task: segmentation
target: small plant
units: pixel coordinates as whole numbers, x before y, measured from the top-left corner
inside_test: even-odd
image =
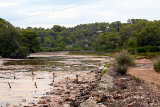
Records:
[[[108,67],[105,67],[102,71],[102,75],[108,72],[109,72],[109,71]]]
[[[134,65],[134,61],[130,54],[126,51],[123,51],[121,52],[117,55],[115,59],[116,63],[115,69],[116,71],[117,72],[121,74],[126,74],[128,67]]]
[[[154,64],[154,68],[156,72],[160,72],[160,58],[157,58],[157,60],[155,60]]]

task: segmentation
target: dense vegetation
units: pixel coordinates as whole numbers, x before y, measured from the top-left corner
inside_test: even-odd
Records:
[[[121,23],[120,21],[109,23],[100,23],[84,24],[80,25],[70,28],[62,27],[64,26],[55,25],[51,28],[46,29],[42,28],[33,28],[29,27],[25,29],[20,28],[16,28],[8,22],[2,19],[0,19],[0,56],[7,57],[19,58],[24,57],[30,53],[41,51],[49,51],[70,50],[74,50],[101,51],[105,52],[112,51],[118,51],[124,49],[128,49],[129,52],[133,53],[156,52],[160,51],[160,21],[150,21],[142,19],[131,19],[126,23]]]
[[[23,30],[25,29],[20,29],[16,28],[8,22],[2,19],[0,19],[0,56],[4,57],[17,58],[25,58],[28,54],[32,52],[36,52],[39,48],[39,40],[37,39],[38,37],[37,33],[32,31],[31,29],[31,31],[27,29]]]
[[[117,22],[109,23],[99,23],[87,24],[79,25],[75,27],[71,28],[67,28],[56,25],[52,27],[54,28],[48,29],[36,28],[32,28],[32,30],[38,32],[41,41],[40,43],[41,47],[41,51],[45,51],[66,50],[79,50],[100,51],[118,51],[122,49],[128,49],[130,53],[131,52],[134,53],[139,52],[137,53],[150,52],[155,52],[160,51],[160,21],[150,21],[142,19],[131,19],[126,23],[122,23],[118,21]]]

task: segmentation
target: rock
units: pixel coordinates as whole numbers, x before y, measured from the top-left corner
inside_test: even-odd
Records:
[[[38,106],[40,107],[49,107],[49,105],[47,104],[43,104],[43,105]]]
[[[37,103],[40,104],[47,104],[46,100],[41,100]]]
[[[64,94],[70,94],[70,91],[65,91]]]
[[[33,106],[38,106],[35,104],[33,104]]]
[[[126,89],[127,88],[126,79],[122,78],[119,79],[119,80],[115,82],[115,84],[118,88],[122,89]]]
[[[131,103],[126,106],[128,107],[134,107],[134,103]]]
[[[65,101],[74,101],[74,98],[72,97],[69,97],[65,98]]]
[[[70,107],[70,104],[63,104],[63,107]]]
[[[95,103],[97,102],[92,99],[89,99],[87,100],[79,105],[81,106],[79,107],[98,107],[98,104]]]
[[[51,99],[48,99],[45,101],[50,102],[51,102]]]
[[[124,82],[130,80],[127,78],[121,78],[118,80]]]

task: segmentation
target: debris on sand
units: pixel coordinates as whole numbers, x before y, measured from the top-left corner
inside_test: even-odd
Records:
[[[39,101],[38,104],[34,105],[34,107],[160,107],[160,89],[157,85],[146,82],[128,74],[126,75],[118,75],[114,72],[112,68],[110,68],[110,72],[106,73],[102,75],[101,70],[96,70],[94,71],[77,73],[77,72],[73,73],[74,76],[70,77],[66,77],[63,81],[59,81],[58,83],[54,83],[52,84],[54,88],[53,89],[50,93],[50,97],[44,98]]]

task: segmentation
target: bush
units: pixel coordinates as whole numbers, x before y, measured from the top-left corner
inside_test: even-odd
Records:
[[[0,56],[1,56],[5,58],[25,58],[28,54],[28,53],[27,49],[23,47],[21,34],[20,34],[19,30],[18,30],[12,25],[8,22],[0,18]]]
[[[118,65],[125,65],[130,66],[134,64],[133,58],[131,56],[128,52],[129,51],[123,51],[119,53],[116,57],[116,61]]]
[[[22,47],[18,48],[13,54],[12,52],[11,58],[19,58],[20,59],[25,58],[27,58],[25,57],[29,55],[29,51],[28,48],[24,47]]]
[[[115,67],[115,71],[122,75],[126,74],[127,70],[128,70],[128,66],[126,65],[118,65],[118,63]]]
[[[147,52],[147,48],[143,47],[139,47],[137,48],[136,49],[137,53],[143,53]]]
[[[160,72],[160,58],[156,58],[158,59],[154,62],[154,68],[156,72]]]
[[[144,47],[138,47],[134,49],[134,50],[136,50],[137,53],[146,53],[146,52],[159,52],[160,51],[160,47],[159,46],[144,46]],[[133,49],[132,50],[133,50]]]
[[[116,56],[115,61],[116,59],[116,64],[115,68],[116,72],[120,73],[121,74],[126,74],[128,67],[134,65],[134,63],[133,59],[127,51],[123,51],[121,52]]]

